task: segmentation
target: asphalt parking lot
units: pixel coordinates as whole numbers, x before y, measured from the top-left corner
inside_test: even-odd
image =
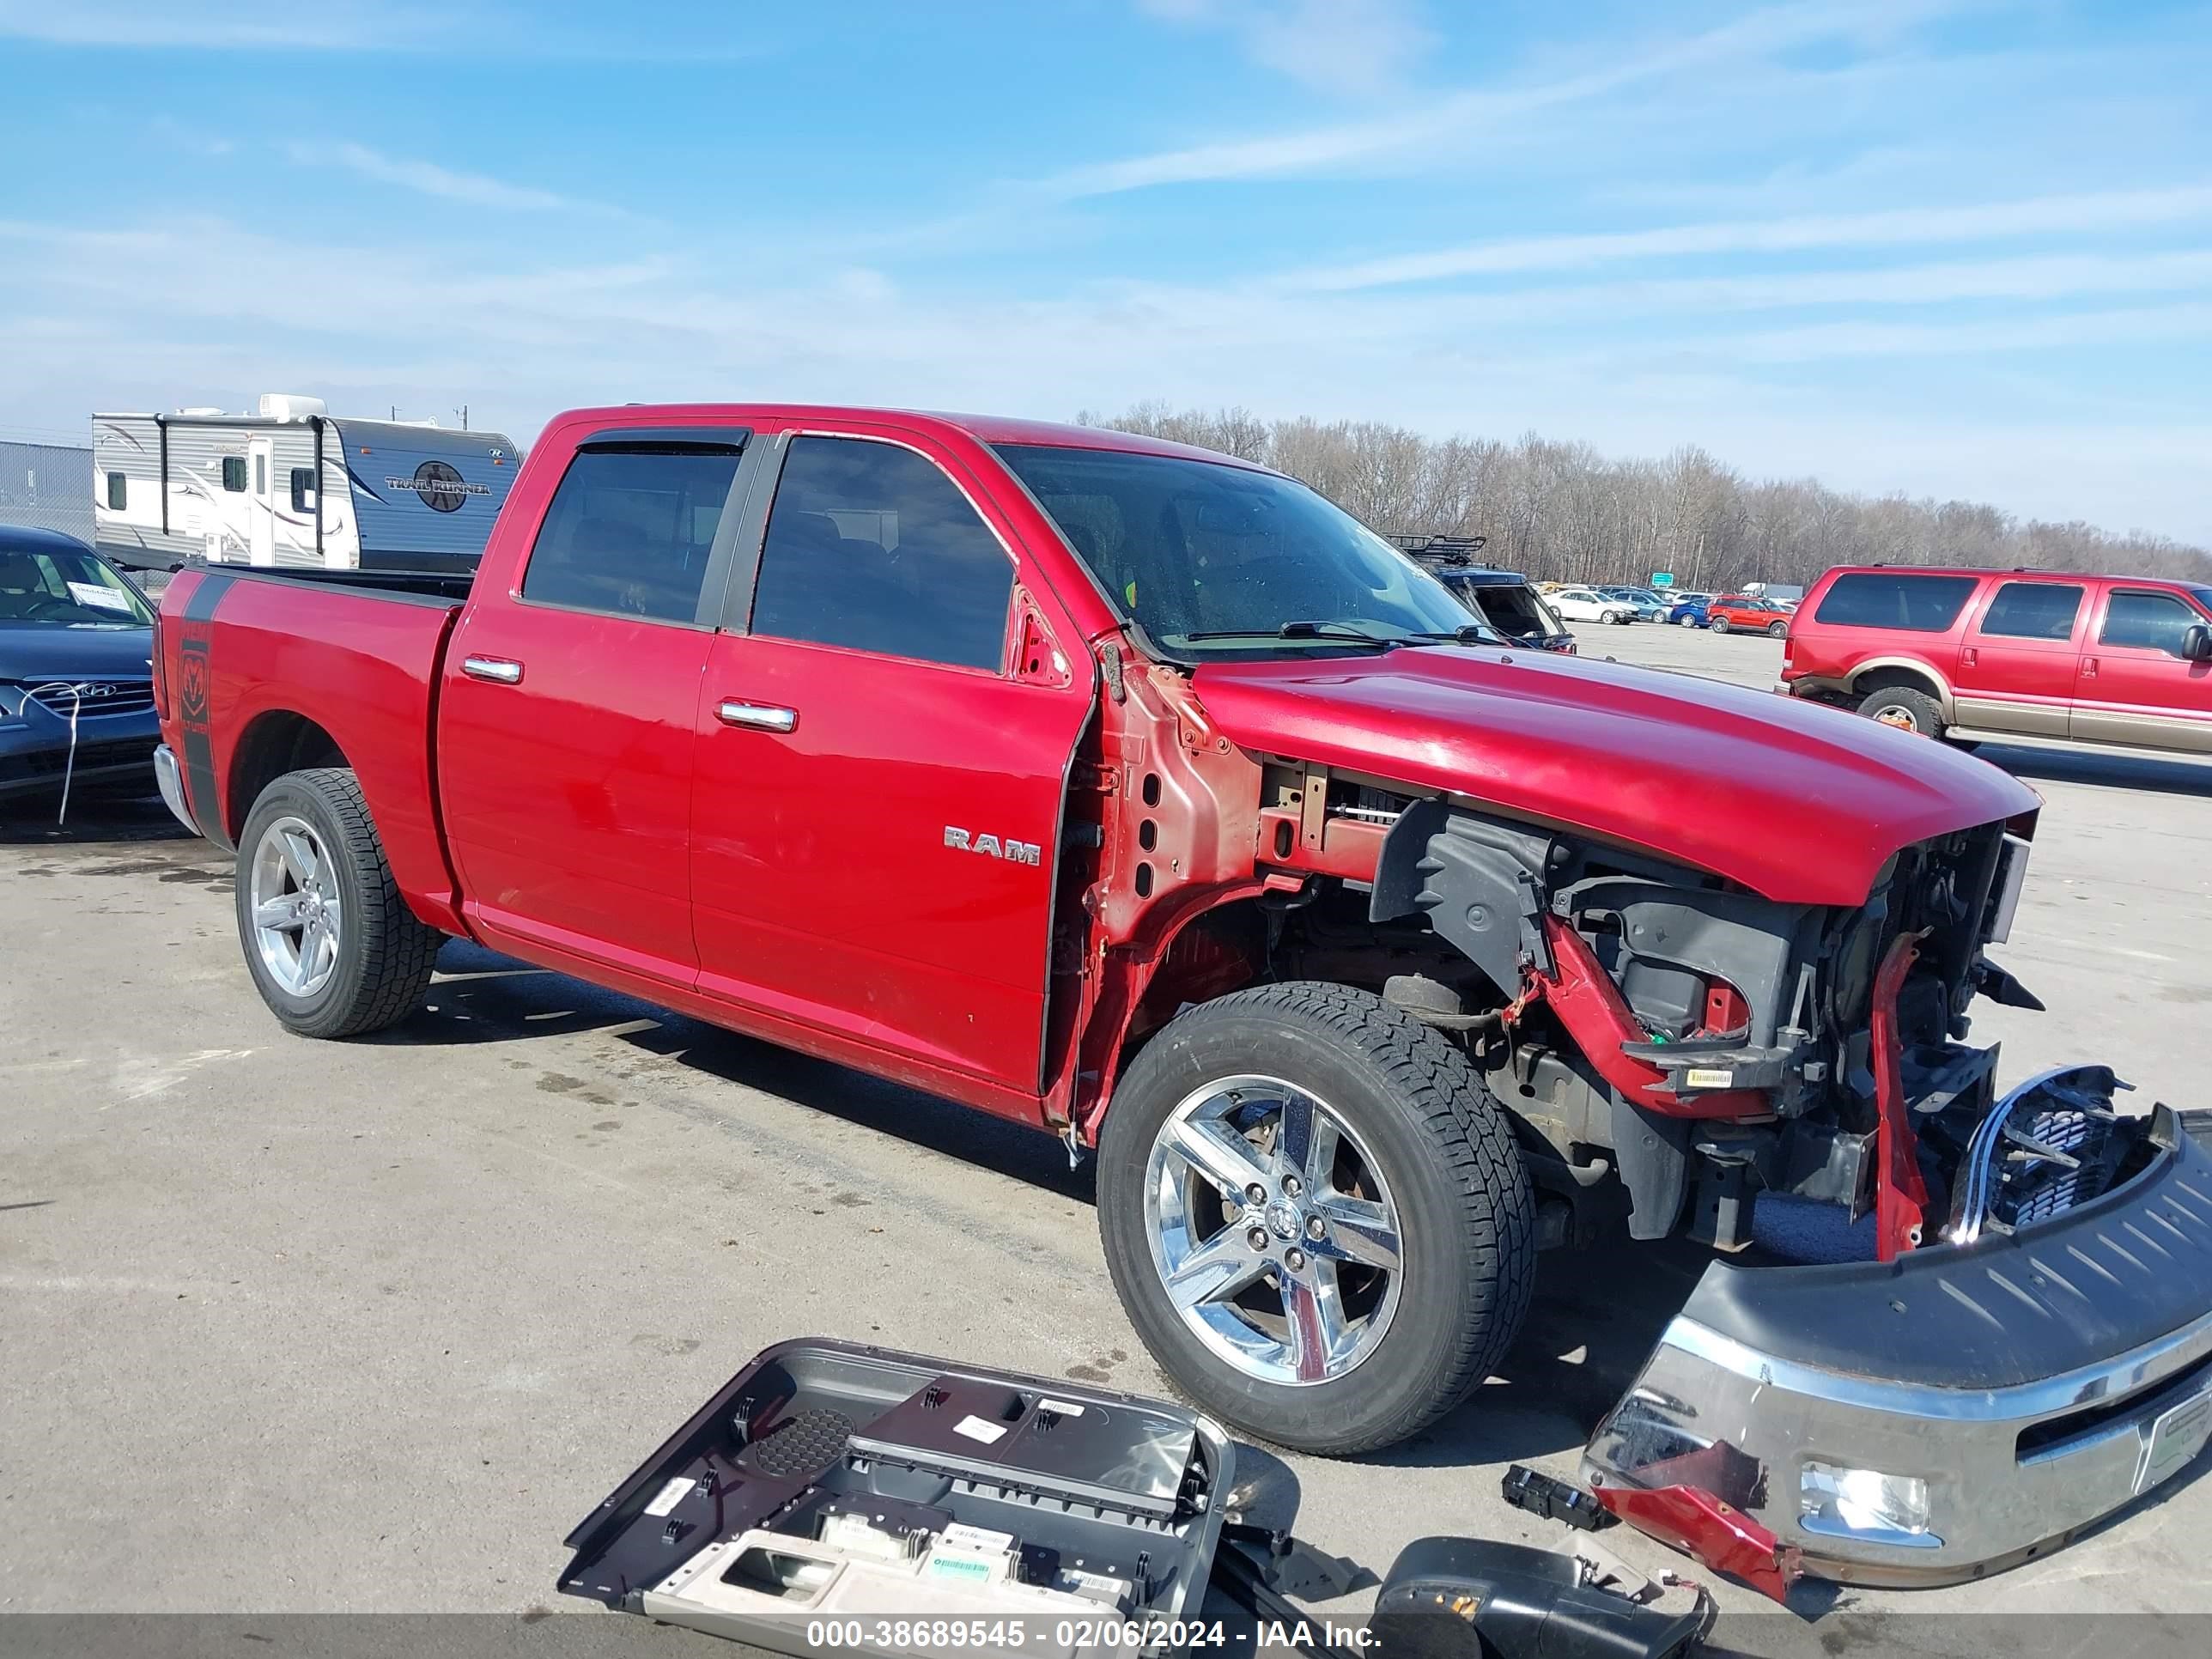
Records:
[[[1120,1312],[1100,1261],[1088,1186],[1056,1142],[455,943],[445,949],[428,1007],[392,1034],[343,1045],[291,1039],[266,1015],[237,958],[228,860],[147,801],[73,811],[66,830],[21,812],[0,823],[0,1607],[11,1611],[524,1611],[551,1606],[562,1534],[757,1348],[793,1334],[833,1334],[1144,1392],[1163,1386]],[[2212,1105],[2202,1062],[2212,994],[2212,766],[2087,750],[1988,749],[2048,797],[2023,911],[2002,960],[2051,1006],[2043,1016],[1984,1007],[1977,1031],[2003,1038],[2007,1078],[2075,1058],[2109,1060],[2149,1099]],[[1497,1478],[1515,1460],[1568,1474],[1595,1419],[1616,1397],[1698,1269],[1694,1254],[1644,1249],[1547,1257],[1536,1316],[1506,1368],[1436,1433],[1358,1463],[1253,1456],[1255,1512],[1379,1569],[1415,1535],[1466,1532],[1559,1546],[1565,1533],[1503,1506]],[[2188,1480],[2056,1557],[1976,1586],[1917,1594],[1800,1591],[1829,1651],[1883,1649],[1892,1615],[1936,1612],[2212,1612],[2212,1481]],[[1771,684],[1779,643],[1650,626],[1581,629],[1584,653]],[[1657,1545],[1617,1529],[1607,1541],[1647,1571],[1678,1564]],[[1766,1605],[1729,1589],[1731,1610]]]

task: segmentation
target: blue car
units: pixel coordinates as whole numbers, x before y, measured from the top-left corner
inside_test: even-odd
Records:
[[[1686,594],[1675,598],[1665,617],[1667,623],[1685,627],[1706,628],[1710,623],[1707,607],[1712,596],[1705,594]]]
[[[94,787],[155,786],[152,758],[159,736],[151,685],[152,613],[143,593],[89,547],[73,538],[47,530],[0,526],[0,805],[27,796],[56,797],[65,811],[68,792]]]

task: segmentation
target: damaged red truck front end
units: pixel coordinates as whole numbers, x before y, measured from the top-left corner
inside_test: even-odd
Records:
[[[188,570],[163,598],[161,781],[180,820],[242,854],[238,919],[246,968],[278,1020],[303,1036],[355,1036],[406,1018],[447,933],[1029,1125],[1096,1156],[1103,1255],[1134,1328],[1178,1386],[1231,1427],[1303,1451],[1349,1455],[1419,1432],[1504,1364],[1532,1295],[1536,1252],[1613,1234],[1705,1242],[1717,1261],[1589,1449],[1588,1478],[1617,1511],[1732,1562],[1771,1536],[1772,1566],[1888,1581],[1967,1577],[2048,1547],[2175,1474],[2212,1425],[2212,1182],[2187,1119],[2116,1111],[2117,1079],[2093,1066],[2000,1092],[1995,1050],[1966,1040],[1975,999],[2039,1006],[1998,962],[2026,883],[2039,798],[2000,769],[1912,733],[1713,680],[1507,647],[1425,572],[1308,489],[1252,464],[1124,434],[978,417],[803,406],[707,404],[574,411],[546,428],[471,578]]]

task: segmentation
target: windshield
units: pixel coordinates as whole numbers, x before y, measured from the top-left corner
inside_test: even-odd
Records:
[[[1346,633],[1389,641],[1426,635],[1449,636],[1469,625],[1469,614],[1436,579],[1316,492],[1276,475],[1170,456],[1024,445],[1002,445],[996,452],[1030,490],[1109,596],[1164,650],[1185,659],[1347,648]],[[1291,623],[1324,623],[1331,631],[1285,640],[1278,631]]]
[[[109,565],[88,553],[66,548],[0,546],[0,622],[102,628],[140,628],[150,626],[151,617],[143,600]]]

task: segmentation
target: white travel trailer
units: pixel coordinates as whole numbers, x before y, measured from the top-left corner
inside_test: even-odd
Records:
[[[96,544],[118,562],[141,568],[167,566],[186,559],[283,568],[435,570],[472,568],[518,468],[520,453],[502,434],[330,416],[320,398],[264,393],[256,415],[231,415],[215,409],[185,409],[174,414],[107,413],[94,415],[93,500]]]

